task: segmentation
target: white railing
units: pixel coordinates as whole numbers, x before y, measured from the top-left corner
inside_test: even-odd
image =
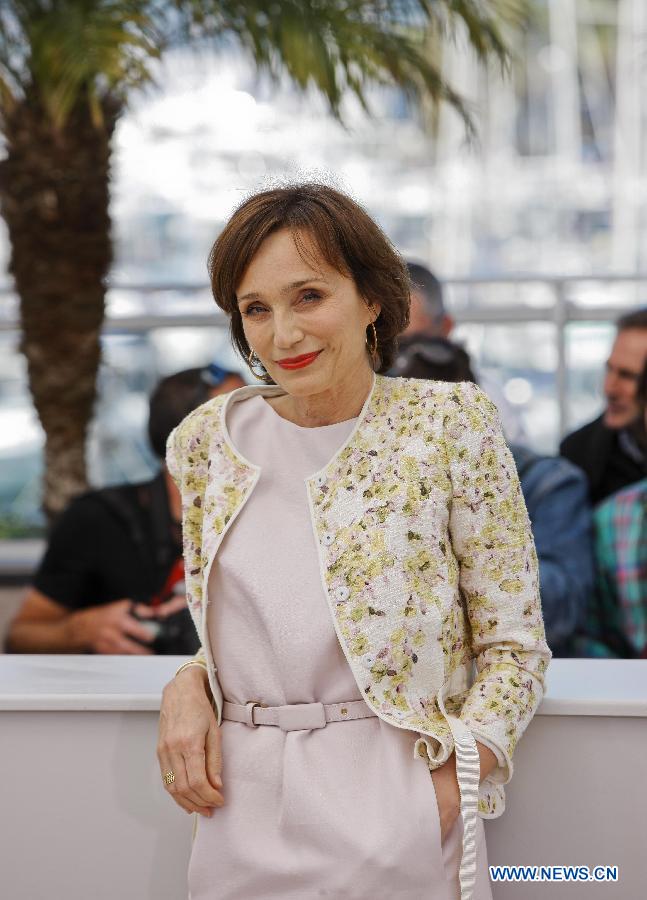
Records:
[[[647,288],[641,294],[641,286],[647,286],[647,274],[519,275],[479,276],[443,279],[448,307],[460,325],[481,324],[512,324],[540,322],[553,324],[557,364],[555,374],[560,434],[565,431],[567,424],[568,373],[565,330],[568,324],[578,322],[612,322],[625,313],[647,304]],[[205,283],[131,284],[114,283],[108,286],[108,310],[111,296],[133,296],[139,299],[140,312],[121,315],[108,315],[103,329],[107,333],[119,332],[142,333],[155,328],[176,327],[227,327],[228,319],[208,298],[208,287]],[[517,288],[521,291],[532,286],[544,286],[550,293],[553,302],[540,305],[489,303],[478,299],[478,293],[498,286]],[[14,293],[10,287],[4,285],[0,290],[0,332],[18,330],[18,307]],[[201,306],[189,312],[177,312],[183,301],[178,298],[170,312],[159,312],[159,297],[167,298],[161,305],[169,308],[168,299],[173,293],[184,298],[204,294],[204,312]],[[600,291],[611,286],[620,294],[613,303],[586,300],[581,297],[583,289],[595,288]]]

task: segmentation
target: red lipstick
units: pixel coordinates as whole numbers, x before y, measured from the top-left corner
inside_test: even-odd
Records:
[[[281,366],[282,368],[290,370],[305,367],[314,361],[322,351],[316,351],[316,352],[291,358],[285,358],[281,360],[277,360],[277,364]]]

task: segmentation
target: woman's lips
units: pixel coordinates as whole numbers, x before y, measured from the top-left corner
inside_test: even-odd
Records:
[[[291,361],[277,361],[278,365],[285,369],[295,369],[305,367],[314,361],[322,351],[317,351],[317,352],[300,357],[295,358]]]

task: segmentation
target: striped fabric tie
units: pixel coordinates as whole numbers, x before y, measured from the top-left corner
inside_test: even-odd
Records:
[[[444,704],[444,698],[441,693],[438,697],[439,707],[449,725],[454,739],[456,758],[456,768],[461,800],[461,814],[463,822],[463,836],[461,862],[459,870],[460,896],[461,900],[472,900],[476,877],[476,833],[479,783],[480,779],[480,759],[475,740],[469,729],[459,718],[447,714]]]

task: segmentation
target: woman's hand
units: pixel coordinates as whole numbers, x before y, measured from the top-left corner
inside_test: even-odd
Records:
[[[456,771],[456,758],[453,752],[446,763],[431,772],[434,785],[439,813],[441,830],[441,845],[454,825],[460,812],[460,791]]]
[[[175,775],[174,783],[164,785],[177,804],[189,813],[196,812],[211,818],[213,807],[219,807],[223,805],[221,772],[222,768],[221,735],[211,703],[207,675],[203,667],[197,665],[186,668],[164,687],[162,698],[157,753],[162,777],[171,770]]]

